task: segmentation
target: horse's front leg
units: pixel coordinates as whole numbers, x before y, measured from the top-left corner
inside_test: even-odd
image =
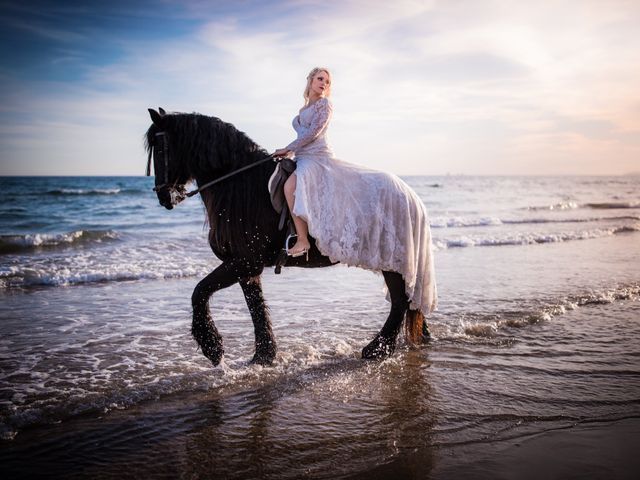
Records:
[[[396,272],[383,271],[383,275],[390,294],[392,306],[389,315],[382,329],[376,336],[362,351],[362,358],[367,359],[379,359],[384,358],[390,355],[394,352],[396,345],[397,337],[409,305],[408,299],[405,290],[405,284],[401,274]]]
[[[191,332],[201,349],[203,354],[216,366],[220,363],[224,352],[222,338],[211,317],[209,307],[209,299],[214,292],[232,285],[239,281],[239,276],[232,264],[226,262],[219,266],[202,280],[198,284],[194,289],[192,297],[193,319]]]
[[[271,325],[268,308],[265,302],[261,285],[261,276],[259,274],[254,276],[240,279],[240,285],[243,291],[248,308],[254,325],[255,337],[255,353],[251,363],[263,365],[271,365],[275,359],[277,348]]]

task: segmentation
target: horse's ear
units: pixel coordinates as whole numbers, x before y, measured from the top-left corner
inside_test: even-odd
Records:
[[[166,115],[166,111],[161,107],[158,107],[159,112],[162,116]]]
[[[162,115],[153,109],[149,108],[148,111],[150,115],[152,121],[155,125],[159,127],[163,127],[163,119]]]

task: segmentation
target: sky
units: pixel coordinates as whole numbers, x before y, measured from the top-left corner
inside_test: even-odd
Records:
[[[0,175],[143,175],[146,161],[142,137],[150,123],[147,108],[163,107],[166,111],[199,112],[234,124],[270,152],[296,139],[290,122],[301,106],[306,74],[316,65],[331,68],[334,113],[328,134],[337,158],[402,175],[525,175],[538,174],[621,175],[640,170],[640,0],[500,1],[496,0],[390,1],[362,0],[206,1],[202,0],[0,1]]]

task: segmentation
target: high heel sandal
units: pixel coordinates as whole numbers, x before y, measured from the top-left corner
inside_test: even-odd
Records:
[[[285,242],[285,249],[287,256],[294,258],[299,257],[306,255],[306,261],[308,261],[309,255],[309,248],[306,248],[301,251],[294,254],[290,254],[290,249],[288,248],[289,240],[293,237],[297,237],[297,234],[292,234],[287,237],[287,238]]]
[[[307,248],[300,252],[293,254],[287,252],[287,255],[293,258],[298,257],[305,255],[306,257],[306,261],[308,261],[309,257],[309,249]]]

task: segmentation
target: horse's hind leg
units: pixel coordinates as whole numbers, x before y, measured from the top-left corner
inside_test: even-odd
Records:
[[[401,328],[404,317],[409,305],[407,296],[405,292],[405,284],[401,274],[396,272],[383,271],[383,275],[391,298],[391,309],[388,317],[382,329],[376,336],[362,351],[362,358],[367,359],[379,359],[391,355],[395,349],[396,345],[397,336]]]
[[[224,352],[222,338],[217,329],[211,317],[209,307],[209,300],[212,294],[216,291],[230,286],[239,281],[239,278],[234,268],[228,263],[223,263],[198,283],[193,292],[192,299],[193,314],[192,331],[192,335],[199,345],[204,355],[216,366],[220,363]]]
[[[271,325],[268,308],[265,302],[261,285],[261,275],[254,276],[240,279],[240,285],[243,291],[254,326],[255,336],[255,353],[251,363],[263,365],[271,365],[275,359],[277,348]]]

